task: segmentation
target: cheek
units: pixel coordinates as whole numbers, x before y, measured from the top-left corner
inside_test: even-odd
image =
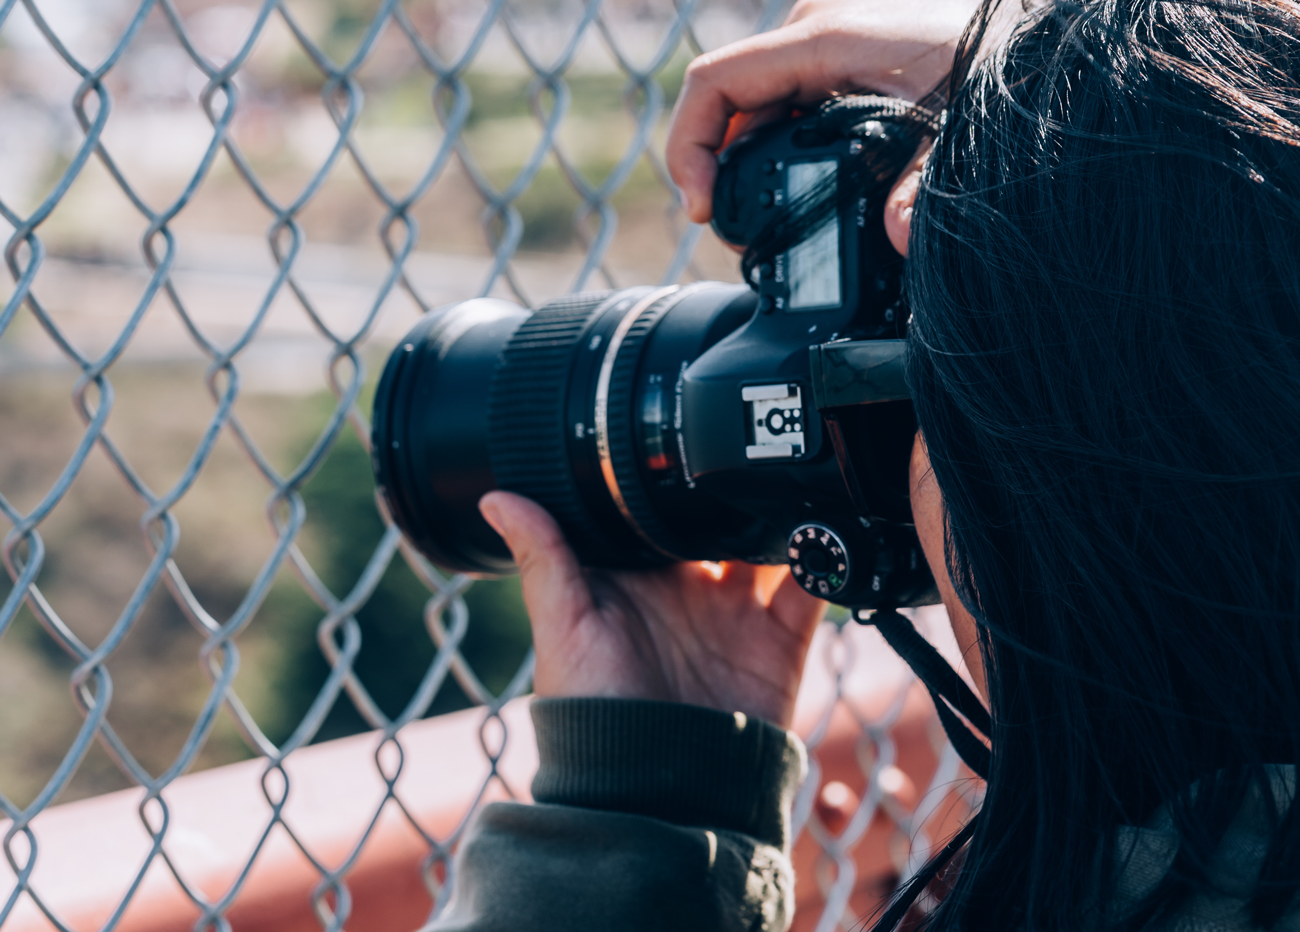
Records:
[[[978,645],[978,630],[974,619],[957,597],[947,569],[945,555],[943,498],[933,475],[923,440],[919,431],[914,442],[909,472],[910,496],[914,521],[923,550],[936,582],[957,643],[976,687],[987,700],[986,680]]]
[[[911,221],[915,199],[919,188],[923,166],[933,143],[927,140],[921,144],[910,163],[903,171],[887,196],[884,215],[884,224],[887,236],[895,249],[902,257],[907,255]]]
[[[930,566],[942,589],[948,578],[944,558],[944,533],[942,496],[935,481],[923,440],[919,432],[915,438],[909,469],[909,485],[911,506],[918,535]]]
[[[884,215],[884,223],[887,236],[891,244],[899,254],[905,257],[908,251],[908,243],[913,206],[919,183],[920,176],[919,172],[913,172],[901,177],[887,198]]]

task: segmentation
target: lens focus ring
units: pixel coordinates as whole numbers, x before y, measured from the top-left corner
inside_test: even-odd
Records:
[[[562,525],[575,548],[591,548],[603,544],[603,537],[580,502],[566,447],[565,400],[575,347],[594,313],[609,296],[609,292],[581,294],[550,302],[525,321],[507,344],[492,381],[489,426],[491,464],[498,487],[533,498],[549,510]]]

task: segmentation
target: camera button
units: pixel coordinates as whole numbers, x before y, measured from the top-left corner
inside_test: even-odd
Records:
[[[789,538],[787,553],[793,574],[806,590],[826,598],[833,598],[846,590],[849,582],[849,560],[844,543],[836,533],[828,527],[819,523],[809,523],[796,528]]]

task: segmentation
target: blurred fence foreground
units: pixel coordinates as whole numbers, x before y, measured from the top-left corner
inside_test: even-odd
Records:
[[[483,798],[523,794],[515,721],[532,669],[513,591],[442,575],[408,546],[375,504],[365,461],[373,371],[415,319],[446,302],[495,293],[529,304],[571,290],[737,276],[732,254],[682,217],[659,153],[668,114],[691,56],[779,23],[787,0],[248,0],[0,0],[0,222],[7,274],[0,284],[0,526],[6,572],[0,579],[0,814],[7,871],[0,867],[0,928],[130,929],[160,888],[179,906],[158,928],[224,929],[249,923],[261,866],[287,857],[309,882],[301,894],[321,929],[355,928],[353,888],[385,851],[404,850],[418,884],[401,919],[413,929],[446,905],[451,851]],[[876,656],[879,641],[828,626],[820,635],[800,719],[815,765],[795,810],[802,838],[800,929],[849,928],[888,887],[864,889],[857,872],[868,836],[887,849],[889,884],[913,870],[929,849],[932,820],[958,774],[956,756],[923,716],[909,740],[929,748],[912,785],[891,732],[902,720],[911,675]],[[442,803],[412,789],[435,759],[471,782]],[[138,837],[117,843],[86,821],[132,811]],[[319,820],[332,791],[348,804],[326,845]],[[441,723],[416,720],[468,704],[482,707]],[[240,831],[199,830],[191,817],[241,825]],[[88,887],[99,890],[91,907],[67,911]],[[124,796],[54,805],[113,789]],[[306,748],[363,729],[368,736]]]

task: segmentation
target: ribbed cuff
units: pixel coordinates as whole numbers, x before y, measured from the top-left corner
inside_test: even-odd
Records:
[[[742,832],[783,849],[788,842],[791,802],[806,769],[806,754],[799,738],[765,721],[691,705],[628,699],[580,698],[538,698],[531,706],[541,764],[532,784],[533,798],[540,802],[645,815],[682,825],[714,827]]]

